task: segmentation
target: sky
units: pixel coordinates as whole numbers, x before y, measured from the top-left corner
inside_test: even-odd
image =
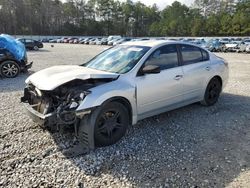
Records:
[[[139,1],[147,5],[153,5],[155,2],[157,5],[160,9],[164,9],[167,5],[171,5],[175,0],[141,0]],[[180,2],[189,6],[190,5],[195,1],[193,0],[177,0]],[[139,0],[131,0],[135,2]],[[64,2],[67,0],[60,0]],[[122,1],[126,1],[124,0],[119,0]]]
[[[175,0],[141,0],[139,1],[147,5],[153,5],[154,3],[157,4],[157,5],[160,9],[164,9],[167,5],[171,5]],[[180,2],[189,6],[190,5],[195,1],[193,0],[177,0]],[[136,1],[138,0],[134,0],[132,1]]]

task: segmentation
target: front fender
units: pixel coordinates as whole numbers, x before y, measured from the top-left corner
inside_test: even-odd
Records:
[[[81,111],[89,109],[100,106],[106,101],[112,98],[120,98],[118,97],[125,98],[130,103],[132,111],[132,124],[135,124],[137,121],[137,115],[136,94],[136,88],[127,82],[122,81],[118,80],[105,84],[98,86],[94,88],[90,89],[91,93],[87,95],[77,109],[77,111]]]

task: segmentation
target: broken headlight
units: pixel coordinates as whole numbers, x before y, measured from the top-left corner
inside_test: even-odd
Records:
[[[86,95],[84,92],[83,92],[76,94],[72,97],[71,95],[70,98],[69,109],[76,109],[84,99]]]

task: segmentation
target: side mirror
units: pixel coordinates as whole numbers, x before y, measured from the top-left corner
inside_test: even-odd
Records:
[[[144,67],[143,66],[142,73],[145,74],[157,74],[161,72],[159,71],[161,71],[159,66],[155,65],[148,65]]]

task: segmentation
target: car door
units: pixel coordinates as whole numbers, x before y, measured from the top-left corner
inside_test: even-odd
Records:
[[[181,101],[182,99],[183,88],[182,83],[183,72],[181,67],[179,65],[179,58],[177,49],[176,45],[166,45],[157,49],[151,54],[142,67],[149,65],[155,65],[160,67],[160,73],[156,74],[152,74],[138,75],[135,80],[136,84],[137,92],[137,108],[140,119],[156,114],[168,106],[173,105]]]
[[[33,49],[34,45],[34,41],[30,39],[27,39],[25,40],[26,48]]]
[[[184,100],[191,100],[200,99],[204,93],[204,90],[206,86],[207,80],[210,74],[211,66],[209,58],[209,54],[204,50],[198,47],[191,45],[186,45],[181,44],[183,45],[179,45],[182,58],[182,67],[184,75],[183,81],[183,85],[185,92],[184,96]]]

